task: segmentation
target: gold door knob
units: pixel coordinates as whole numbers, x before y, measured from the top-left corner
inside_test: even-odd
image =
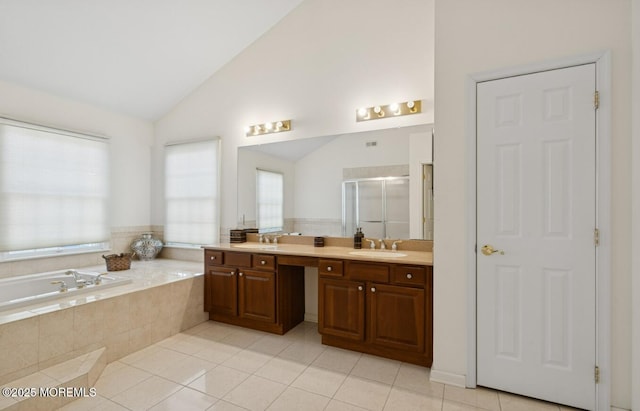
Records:
[[[487,256],[489,256],[495,253],[500,253],[498,254],[503,255],[505,254],[503,250],[498,250],[494,249],[491,245],[484,245],[481,249],[482,253]]]

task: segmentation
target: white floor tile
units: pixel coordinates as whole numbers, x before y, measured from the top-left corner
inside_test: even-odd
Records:
[[[185,411],[194,411],[205,410],[218,401],[218,399],[207,395],[201,392],[185,387],[179,391],[152,407],[150,410],[155,411],[172,411],[176,410]]]
[[[222,398],[248,378],[250,374],[223,366],[219,366],[210,370],[189,384],[189,387],[200,391],[217,398]]]
[[[121,363],[121,366],[105,374],[101,375],[95,384],[96,391],[99,396],[110,398],[135,385],[143,381],[152,377],[153,375],[143,370]]]
[[[391,389],[390,385],[385,384],[352,376],[348,376],[334,397],[335,399],[374,411],[379,411],[383,410]]]
[[[79,399],[65,406],[62,410],[139,410],[206,409],[212,411],[280,410],[371,411],[421,410],[466,411],[570,410],[558,405],[483,388],[467,389],[430,382],[427,368],[321,345],[316,324],[302,323],[284,336],[280,336],[209,321],[123,358],[107,366],[94,386],[99,397]]]
[[[290,385],[293,387],[299,388],[306,391],[322,395],[328,397],[333,397],[337,391],[344,382],[348,375],[325,369],[310,366]]]
[[[112,397],[113,401],[131,410],[146,410],[158,403],[162,401],[182,388],[182,386],[178,384],[156,376],[154,376]]]
[[[324,410],[330,399],[330,398],[295,388],[289,386],[267,409],[270,411],[320,411]]]
[[[271,359],[262,367],[253,374],[284,384],[289,385],[308,367],[306,365],[288,359],[276,357]]]
[[[443,401],[442,398],[435,398],[422,394],[394,387],[391,390],[391,391],[384,407],[384,411],[441,411]]]
[[[397,361],[365,354],[363,354],[359,359],[351,372],[352,375],[380,382],[389,385],[393,384],[400,368],[401,363]]]
[[[251,376],[223,398],[226,401],[253,411],[259,411],[264,410],[286,389],[286,385],[282,384],[256,376]]]

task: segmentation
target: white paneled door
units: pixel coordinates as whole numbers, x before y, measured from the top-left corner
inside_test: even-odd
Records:
[[[594,236],[596,225],[596,110],[594,102],[596,71],[595,63],[478,83],[477,89],[477,384],[585,409],[595,409],[596,393],[594,373],[596,362],[596,248]]]

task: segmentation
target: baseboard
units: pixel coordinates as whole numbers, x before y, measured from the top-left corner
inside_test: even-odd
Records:
[[[318,323],[318,316],[317,314],[309,313],[305,313],[304,316],[304,321],[309,322]]]
[[[611,411],[631,411],[630,409],[620,408],[612,406],[610,407]]]
[[[435,382],[443,383],[449,385],[460,387],[464,388],[466,384],[466,379],[465,375],[455,374],[437,370],[431,369],[430,376],[430,381]]]

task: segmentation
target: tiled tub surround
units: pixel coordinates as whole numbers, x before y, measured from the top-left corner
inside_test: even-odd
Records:
[[[132,278],[130,284],[76,296],[62,297],[58,300],[25,307],[0,313],[0,384],[4,384],[63,362],[105,347],[107,364],[207,320],[207,315],[203,309],[204,279],[202,275],[202,264],[198,262],[159,259],[147,262],[133,261],[131,269],[116,272],[120,276]],[[88,271],[104,271],[104,265],[82,268]]]

